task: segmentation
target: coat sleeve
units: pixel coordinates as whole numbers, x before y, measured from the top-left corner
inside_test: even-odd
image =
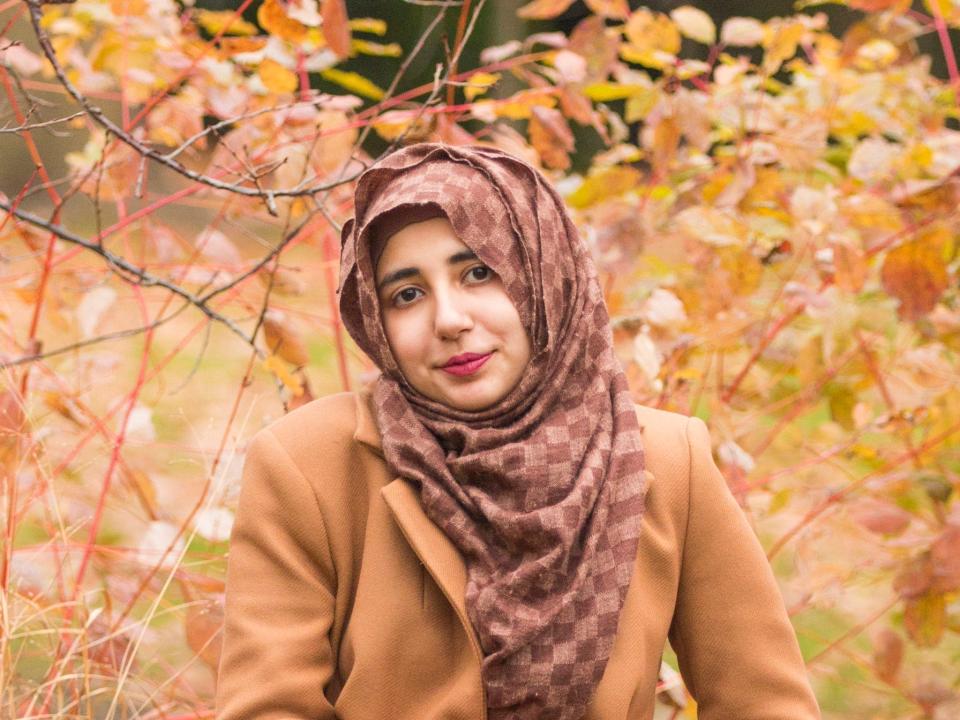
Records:
[[[756,537],[712,459],[709,433],[703,421],[695,417],[688,419],[687,432],[690,461],[688,520],[685,534],[677,602],[669,637],[679,661],[681,673],[698,706],[700,720],[809,720],[821,717],[792,626],[768,561]]]
[[[332,720],[336,716],[324,693],[334,670],[329,634],[333,619],[335,576],[322,517],[313,489],[269,429],[260,432],[251,443],[244,464],[242,483],[228,557],[223,644],[216,693],[216,720]]]

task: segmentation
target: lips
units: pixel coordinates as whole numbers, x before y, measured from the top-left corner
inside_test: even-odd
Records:
[[[441,367],[445,368],[454,366],[467,364],[485,357],[491,353],[464,353],[452,357],[443,365]]]

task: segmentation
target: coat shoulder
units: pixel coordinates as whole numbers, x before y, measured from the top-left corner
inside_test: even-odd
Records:
[[[307,474],[314,475],[322,468],[331,469],[348,461],[357,449],[355,438],[358,418],[356,394],[352,392],[341,392],[315,399],[275,420],[262,429],[258,434],[270,434],[299,468]]]

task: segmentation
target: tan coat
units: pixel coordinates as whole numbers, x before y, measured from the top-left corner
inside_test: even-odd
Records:
[[[249,446],[229,558],[224,642],[217,689],[217,720],[478,720],[487,717],[480,674],[481,652],[464,606],[465,567],[453,545],[422,511],[414,485],[388,475],[367,391],[327,396],[292,412],[258,434]],[[636,564],[611,657],[584,720],[647,720],[653,717],[656,684],[662,654],[668,635],[689,688],[698,701],[699,717],[708,720],[808,720],[820,716],[784,605],[761,547],[713,463],[706,425],[698,419],[637,406],[651,483]]]

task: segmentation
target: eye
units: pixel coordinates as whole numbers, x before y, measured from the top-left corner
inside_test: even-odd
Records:
[[[474,280],[480,281],[481,282],[490,279],[494,274],[491,268],[484,265],[477,265],[467,271],[467,276]]]
[[[408,287],[402,289],[393,295],[390,303],[396,307],[401,307],[414,301],[417,297],[416,293],[420,291],[416,288],[412,287]]]

